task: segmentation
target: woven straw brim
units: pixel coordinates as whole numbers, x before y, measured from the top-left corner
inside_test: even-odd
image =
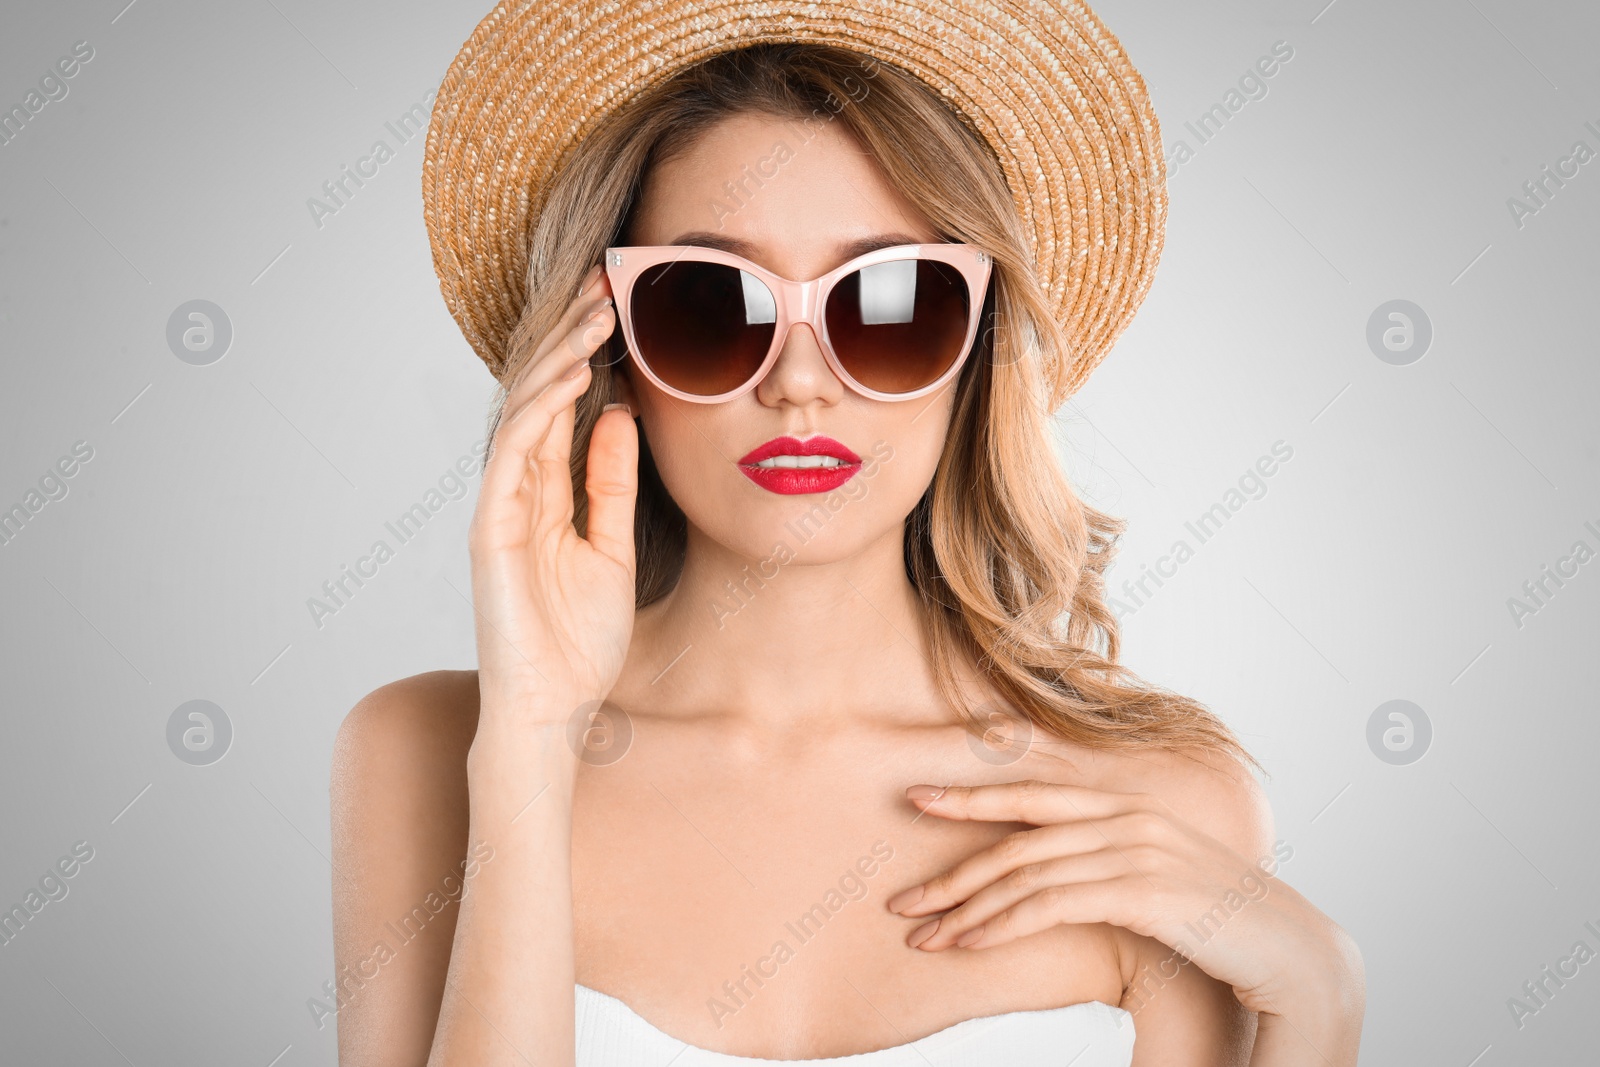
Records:
[[[433,107],[423,166],[424,216],[444,300],[472,347],[499,378],[505,366],[505,345],[526,301],[528,238],[552,177],[600,118],[682,69],[724,51],[765,42],[825,42],[901,66],[937,89],[994,148],[1030,238],[1038,276],[1073,350],[1063,365],[1043,368],[1052,410],[1077,390],[1119,336],[1146,295],[1162,247],[1167,201],[1159,128],[1145,85],[1117,40],[1087,6],[1074,0],[970,0],[956,3],[841,0],[799,3],[746,3],[697,0],[616,0],[594,3],[506,0],[484,18],[451,64]]]

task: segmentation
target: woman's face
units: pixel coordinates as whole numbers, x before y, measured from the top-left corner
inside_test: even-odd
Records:
[[[853,554],[881,538],[895,535],[931,480],[946,436],[955,381],[931,394],[898,403],[868,399],[854,392],[832,372],[809,325],[797,324],[789,332],[772,370],[753,388],[734,400],[710,405],[684,401],[664,393],[626,361],[618,389],[639,416],[663,482],[692,525],[740,557],[821,564]],[[854,257],[847,247],[865,238],[892,237],[891,244],[938,242],[940,238],[920,212],[889,187],[850,135],[833,122],[806,127],[770,116],[738,115],[715,126],[690,149],[656,168],[646,178],[635,225],[623,242],[638,245],[713,244],[715,239],[741,242],[728,249],[789,280],[812,280]],[[856,473],[841,485],[822,492],[780,493],[743,473],[739,460],[766,442],[785,435],[801,439],[823,434],[849,447],[862,461]],[[741,189],[742,207],[729,189]]]

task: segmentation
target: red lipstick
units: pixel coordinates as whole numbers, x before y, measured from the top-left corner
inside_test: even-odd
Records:
[[[800,494],[826,492],[844,484],[860,470],[861,458],[844,444],[824,435],[816,435],[803,441],[791,436],[774,438],[748,453],[738,461],[740,470],[756,484],[769,491],[782,494]],[[762,461],[784,456],[801,457],[822,456],[840,461],[837,465],[805,466],[759,466]]]

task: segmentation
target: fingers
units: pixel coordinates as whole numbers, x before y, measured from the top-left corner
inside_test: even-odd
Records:
[[[526,523],[548,528],[571,521],[574,511],[570,470],[570,456],[575,416],[574,404],[593,380],[588,358],[612,331],[616,322],[609,305],[602,305],[568,330],[568,346],[582,357],[509,414],[497,428],[483,478],[482,498],[502,504],[512,501],[525,485],[530,485],[538,510],[525,514]],[[528,379],[535,381],[550,375],[542,366]],[[629,502],[629,541],[631,557],[631,506]],[[510,533],[509,527],[496,533]]]
[[[570,408],[589,384],[591,377],[586,363],[575,365],[567,375],[550,384],[543,392],[527,401],[498,427],[484,472],[480,497],[498,505],[516,497],[528,475],[531,457],[550,432],[559,411]]]
[[[615,325],[614,315],[608,303],[596,307],[566,331],[564,349],[574,355],[575,359],[564,364],[536,366],[507,398],[505,409],[510,413],[501,422],[502,429],[520,421],[524,413],[534,408],[536,401],[558,387],[563,396],[574,375],[584,384],[563,407],[553,409],[556,418],[571,418],[570,403],[587,388],[589,361],[596,349],[610,334]],[[554,428],[566,431],[558,435],[559,449],[551,458],[564,465],[570,452],[571,436],[570,423]],[[500,447],[500,434],[497,430],[496,448]],[[532,387],[544,383],[535,392]]]
[[[533,451],[534,474],[542,514],[569,524],[574,512],[570,461],[576,415],[574,405],[569,402],[556,411],[550,431]],[[611,332],[615,324],[608,305],[589,312],[569,333],[567,350],[580,353],[579,367],[591,367],[590,358]],[[580,370],[586,387],[592,370]]]
[[[514,411],[557,379],[571,362],[585,356],[582,340],[584,321],[597,310],[610,307],[611,293],[608,281],[597,264],[585,279],[585,286],[569,304],[559,321],[539,343],[522,376],[509,393],[504,404],[504,411]]]
[[[608,280],[602,273],[588,282],[584,290],[570,302],[561,319],[541,341],[531,362],[536,365],[548,363],[559,365],[566,362],[563,347],[577,359],[581,354],[569,340],[574,328],[591,318],[597,309],[610,306],[614,303]]]
[[[550,353],[546,361],[551,373],[569,374],[575,362],[592,365],[592,355],[609,334],[611,322],[607,306],[591,308],[567,333],[562,343]],[[540,472],[541,477],[553,475],[558,471],[565,473],[569,459],[575,413],[570,406],[559,410],[547,444],[536,452],[537,458],[545,465]]]
[[[1130,810],[1145,799],[1143,794],[1111,792],[1036,780],[1010,782],[972,786],[952,785],[940,791],[939,787],[923,785],[909,787],[907,797],[925,812],[950,819],[993,821],[1015,821],[1041,825],[1075,819],[1104,817]]]
[[[638,484],[638,430],[627,407],[604,411],[591,434],[587,470],[588,516],[586,538],[593,547],[623,565],[633,574],[636,565],[634,532],[633,528]]]
[[[609,335],[615,324],[614,314],[609,304],[609,297],[604,297],[599,303],[592,305],[560,335],[561,343],[535,362],[506,400],[503,410],[515,413],[571,371],[576,362],[589,361],[597,348]],[[570,425],[561,425],[559,421],[562,417],[559,413],[556,440],[566,440],[557,461],[564,462],[570,447]]]
[[[1057,877],[1063,878],[977,919],[971,915],[956,917],[956,912],[912,932],[907,944],[932,952],[952,946],[971,949],[989,948],[1064,924],[1107,923],[1145,934],[1140,920],[1139,887],[1144,884],[1137,875],[1116,874],[1117,854],[1106,851],[1070,859],[1071,870]]]
[[[1104,850],[1134,850],[1140,840],[1142,813],[1129,813],[1098,820],[1079,820],[1011,834],[994,845],[972,855],[949,870],[920,885],[908,888],[888,901],[888,909],[909,916],[927,915],[949,909],[972,899],[987,887],[1022,870],[1058,859]],[[1129,855],[1130,868],[1134,861]]]

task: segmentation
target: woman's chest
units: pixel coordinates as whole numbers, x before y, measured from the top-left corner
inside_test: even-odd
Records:
[[[946,783],[962,770],[934,752],[900,751],[892,771],[866,754],[835,764],[825,759],[719,762],[712,753],[696,761],[666,745],[653,755],[644,749],[608,766],[586,766],[580,774],[574,809],[573,882],[577,981],[618,997],[662,1030],[690,1044],[738,1055],[797,1058],[839,1055],[904,1043],[968,1018],[1096,1000],[1117,1004],[1122,985],[1110,927],[1063,926],[991,949],[926,952],[906,946],[907,936],[929,918],[907,919],[887,910],[887,899],[977,854],[1023,823],[951,822],[921,813],[904,798],[905,787],[920,782]],[[991,767],[985,780],[1008,780]]]

